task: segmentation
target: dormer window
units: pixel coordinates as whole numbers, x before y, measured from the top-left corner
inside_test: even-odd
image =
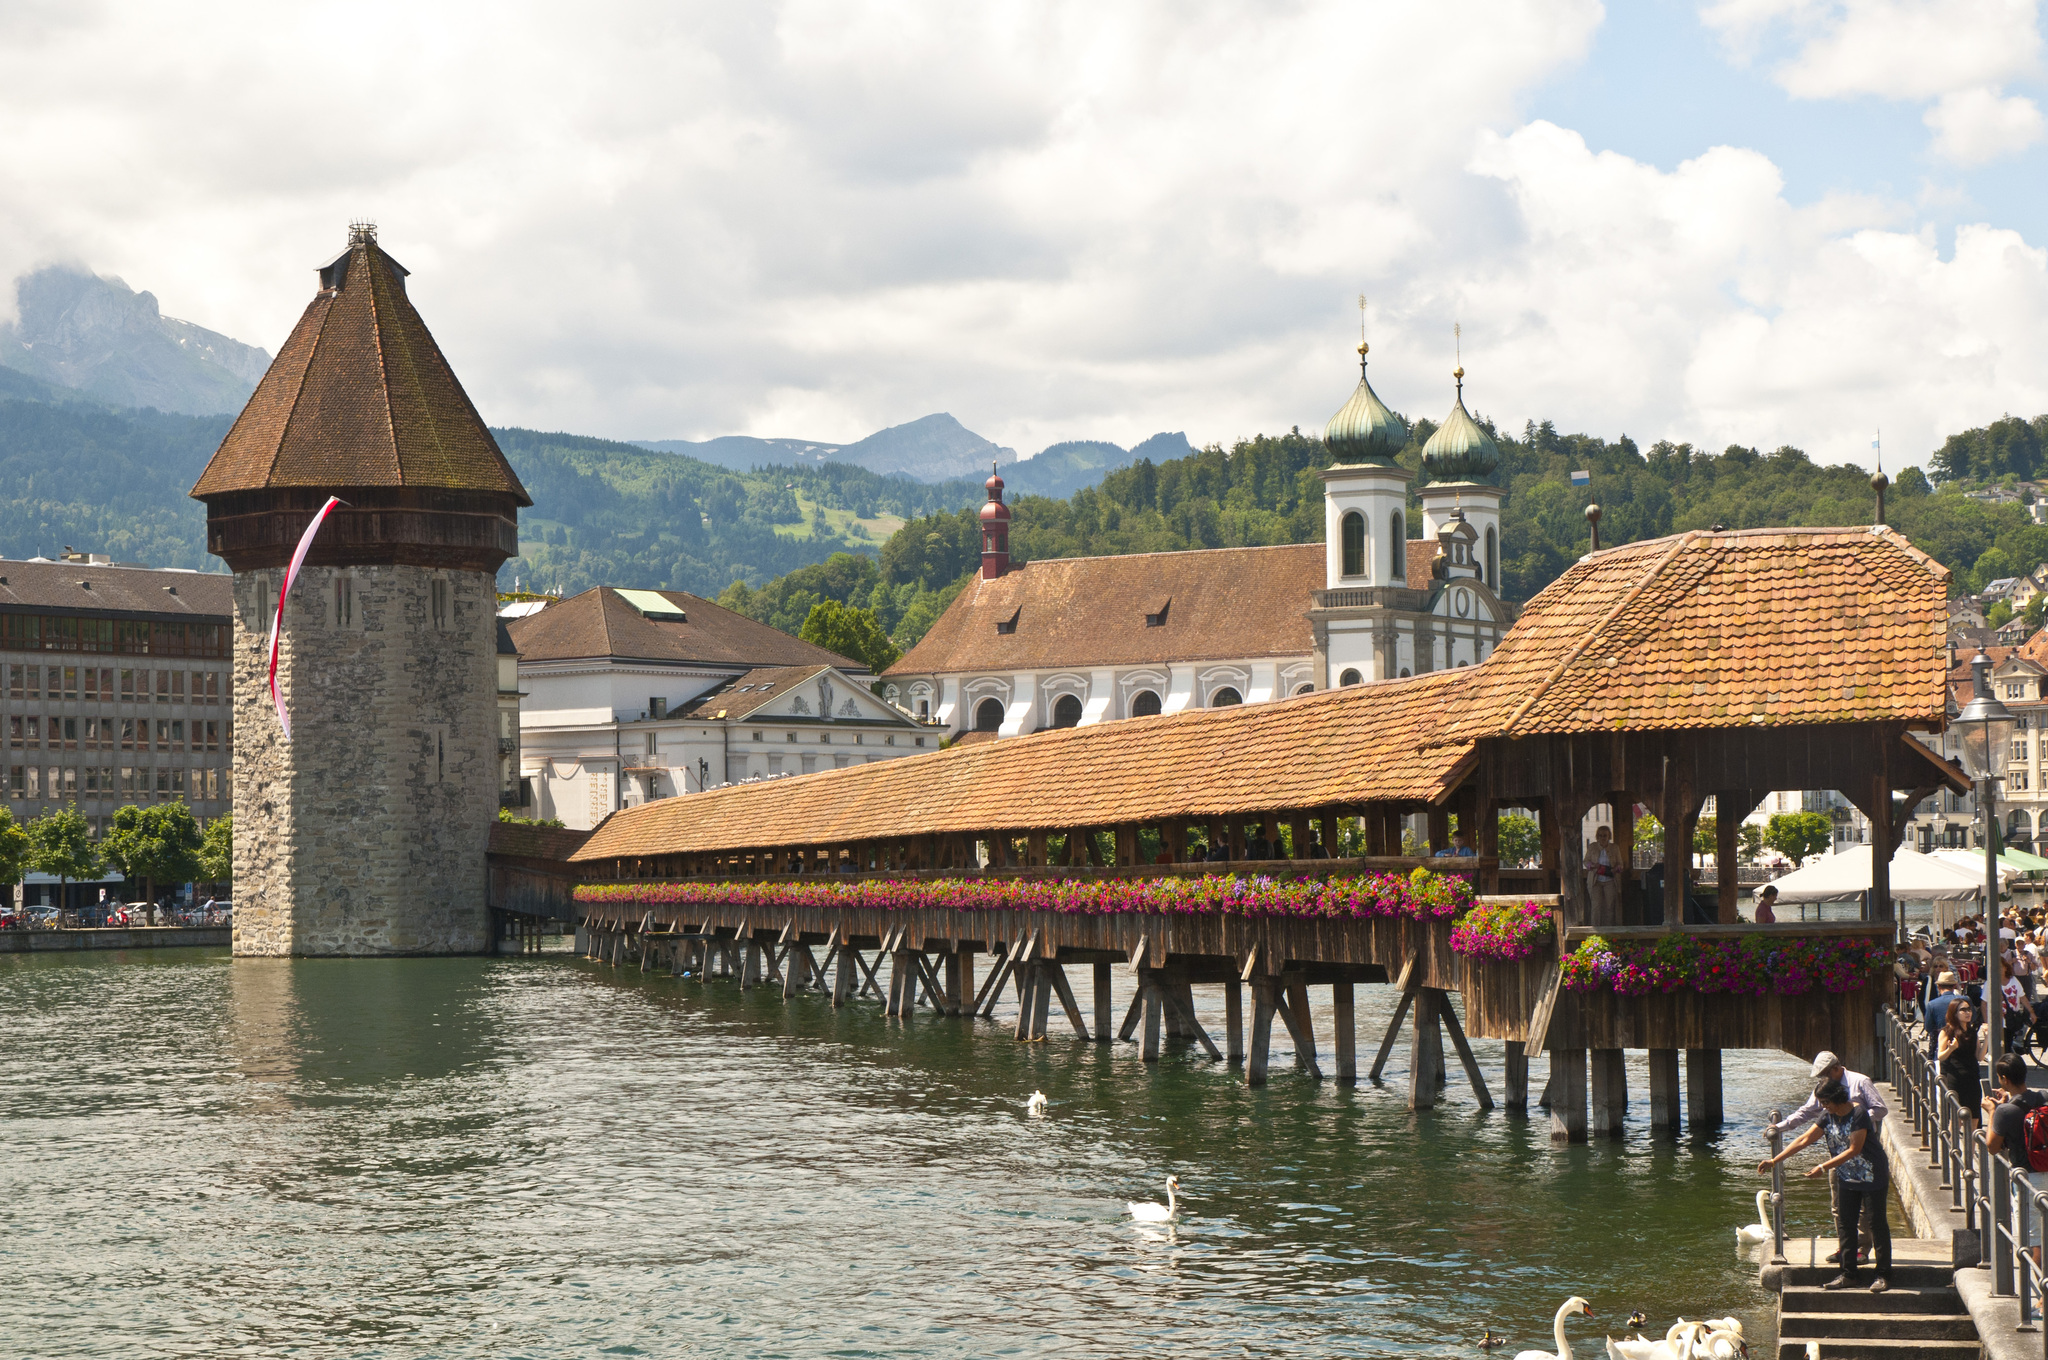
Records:
[[[996,622],[996,631],[998,635],[1013,635],[1017,630],[1018,622],[1021,615],[1021,607],[1009,619]]]
[[[1144,621],[1145,627],[1150,628],[1162,627],[1166,625],[1170,608],[1170,599],[1161,603],[1157,611],[1144,614]]]

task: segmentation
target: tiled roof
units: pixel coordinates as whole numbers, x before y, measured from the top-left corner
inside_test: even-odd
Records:
[[[1431,569],[1439,544],[1433,539],[1409,539],[1406,544],[1406,557],[1407,573],[1405,584],[1412,589],[1427,589],[1432,581]]]
[[[1896,534],[1859,528],[1692,532],[1587,555],[1533,600],[1487,662],[1438,740],[1621,729],[1694,728],[1898,720],[1940,723],[1945,712],[1942,686],[1946,569]]]
[[[0,610],[21,610],[166,615],[208,622],[230,622],[233,612],[232,577],[225,574],[158,570],[65,562],[44,562],[0,559]]]
[[[532,503],[406,294],[404,268],[361,233],[344,255],[321,271],[322,285],[192,491],[195,497],[269,488],[401,487],[510,493],[522,506]]]
[[[650,592],[677,606],[685,619],[648,618],[611,587],[597,587],[525,617],[505,621],[526,662],[611,658],[748,667],[832,666],[852,674],[867,674],[867,667],[691,594],[677,591]]]
[[[1442,794],[1465,756],[1464,748],[1417,749],[1472,672],[1467,669],[1244,706],[1125,720],[990,743],[959,744],[935,753],[667,798],[610,815],[575,858],[581,860],[801,844],[832,844],[913,834],[1094,827],[1179,816],[1191,818],[1381,800],[1431,799]],[[1386,759],[1360,759],[1361,751],[1388,752]]]
[[[915,647],[885,673],[902,676],[1083,666],[1165,664],[1210,659],[1309,656],[1314,645],[1306,610],[1325,580],[1325,547],[1320,543],[1033,561],[994,580],[975,579]],[[1166,610],[1163,625],[1147,627],[1146,615]],[[997,630],[1014,621],[1014,632]]]
[[[826,669],[821,663],[812,665],[753,669],[733,678],[693,700],[688,706],[671,712],[670,717],[739,719],[767,703],[786,694]]]
[[[1553,732],[1944,719],[1943,568],[1897,536],[1859,528],[1692,533],[1590,555],[1530,603],[1495,653],[1481,665],[1251,705],[1063,729],[872,765],[658,801],[612,815],[594,834],[582,859],[865,840],[922,833],[1092,826],[1375,801],[1436,800],[1453,788],[1479,739]]]

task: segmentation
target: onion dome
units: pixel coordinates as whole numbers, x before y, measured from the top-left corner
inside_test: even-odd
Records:
[[[1500,463],[1500,452],[1495,442],[1467,411],[1462,399],[1462,382],[1464,371],[1461,365],[1453,372],[1457,383],[1457,395],[1453,409],[1425,445],[1423,452],[1424,469],[1433,481],[1450,482],[1462,481],[1479,482],[1490,480]]]
[[[988,499],[981,508],[979,517],[984,523],[996,521],[1008,521],[1011,517],[1010,510],[1003,501],[1004,483],[992,462],[992,475],[984,484]]]
[[[1391,463],[1408,438],[1408,427],[1377,397],[1365,375],[1368,345],[1362,343],[1358,348],[1361,371],[1360,381],[1349,399],[1327,424],[1323,438],[1335,464]]]

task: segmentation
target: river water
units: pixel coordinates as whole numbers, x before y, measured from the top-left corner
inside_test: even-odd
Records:
[[[1457,1069],[1436,1113],[1406,1111],[1404,1045],[1381,1088],[1313,1084],[1277,1056],[1266,1090],[1182,1050],[1148,1071],[1133,1045],[1019,1044],[990,1022],[885,1020],[872,1000],[847,1008],[556,958],[236,962],[217,951],[0,956],[0,1169],[0,1356],[493,1356],[1477,1355],[1481,1328],[1547,1348],[1554,1309],[1575,1292],[1599,1312],[1567,1329],[1582,1355],[1637,1307],[1656,1320],[1736,1313],[1764,1341],[1772,1315],[1733,1229],[1752,1218],[1761,1117],[1800,1095],[1804,1065],[1776,1054],[1727,1054],[1725,1131],[1713,1137],[1652,1138],[1640,1054],[1630,1070],[1635,1101],[1626,1142],[1554,1148],[1545,1120],[1479,1114]],[[1123,1202],[1159,1198],[1169,1170],[1182,1178],[1188,1213],[1170,1233],[1133,1225]],[[1815,1180],[1793,1187],[1789,1224],[1813,1232],[1826,1221],[1826,1189]],[[1360,988],[1363,1063],[1392,1009],[1391,988]],[[1500,1045],[1479,1042],[1499,1097]],[[1033,1088],[1051,1099],[1047,1118],[1024,1116]]]

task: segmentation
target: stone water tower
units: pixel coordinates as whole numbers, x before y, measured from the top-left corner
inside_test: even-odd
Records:
[[[354,225],[346,252],[318,271],[320,288],[190,494],[207,504],[209,549],[234,572],[234,874],[236,955],[375,955],[473,953],[490,947],[484,854],[499,795],[495,571],[517,548],[517,510],[532,503],[406,294],[406,270],[379,247],[374,226]],[[298,538],[330,494],[347,502],[327,518],[284,609],[278,681],[293,727],[287,740],[268,694],[268,644],[278,591]]]

